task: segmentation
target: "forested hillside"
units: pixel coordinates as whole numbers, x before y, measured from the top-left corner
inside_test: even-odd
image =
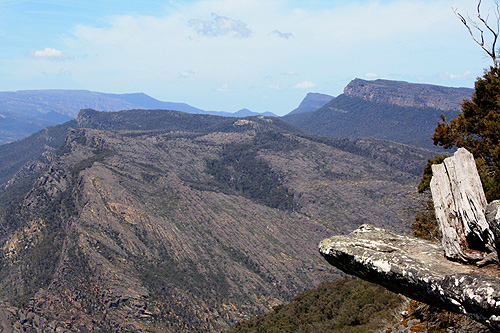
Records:
[[[1,256],[0,275],[0,308],[2,325],[20,325],[26,329],[66,327],[73,330],[112,331],[134,330],[211,331],[230,328],[234,322],[262,313],[304,291],[337,278],[340,274],[320,258],[316,248],[318,242],[333,233],[344,233],[365,222],[397,230],[407,230],[419,201],[414,191],[422,167],[430,153],[424,150],[379,141],[323,138],[306,134],[276,118],[254,117],[240,119],[147,110],[106,113],[82,111],[76,122],[53,128],[0,149],[3,189],[0,193]],[[45,152],[35,149],[35,140],[47,143]],[[3,156],[13,156],[14,165],[4,162]],[[26,159],[41,153],[40,157],[24,164]],[[27,316],[34,319],[30,322],[19,319]],[[25,148],[26,156],[17,153]]]
[[[397,322],[399,318],[398,310],[403,310],[408,301],[402,296],[392,293],[381,287],[361,280],[344,278],[335,282],[326,283],[314,289],[305,292],[297,296],[288,304],[277,306],[267,314],[255,317],[250,320],[237,323],[231,332],[235,333],[254,332],[351,332],[366,332],[385,331],[390,328],[392,323]]]
[[[424,108],[406,107],[382,103],[367,101],[359,97],[353,97],[342,94],[315,111],[284,116],[283,119],[293,125],[298,127],[307,132],[322,136],[359,138],[387,140],[435,150],[431,138],[435,127],[443,111],[433,108]],[[448,115],[454,116],[457,111],[449,111]]]

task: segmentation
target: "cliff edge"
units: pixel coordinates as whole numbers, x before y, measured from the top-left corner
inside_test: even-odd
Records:
[[[448,87],[426,84],[418,84],[399,81],[395,81],[379,79],[371,81],[359,79],[354,79],[344,88],[344,94],[349,96],[358,97],[368,101],[398,105],[404,107],[419,107],[423,108],[428,107],[434,108],[445,111],[453,110],[457,112],[460,108],[460,103],[465,99],[470,99],[474,91],[472,88],[458,88]]]
[[[436,307],[466,315],[496,331],[500,331],[500,270],[498,264],[500,205],[498,200],[487,205],[472,154],[461,147],[452,157],[446,158],[442,164],[432,166],[431,192],[436,210],[436,215],[442,237],[441,242],[433,242],[405,235],[401,235],[365,224],[348,235],[335,236],[320,243],[319,251],[328,262],[347,273],[381,285],[390,290]]]
[[[443,255],[444,251],[441,244],[391,232],[365,224],[348,235],[335,236],[322,241],[319,246],[320,252],[329,263],[349,274],[354,275],[371,282],[379,284],[392,291],[443,309],[467,315],[497,331],[500,331],[500,275],[497,267],[491,266],[480,268],[447,260]]]

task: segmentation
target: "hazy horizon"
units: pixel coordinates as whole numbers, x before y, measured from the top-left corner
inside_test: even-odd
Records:
[[[372,79],[381,78],[456,87],[472,87],[475,80],[490,64],[453,12],[452,7],[465,14],[474,15],[477,3],[464,0],[425,1],[421,0],[365,1],[350,2],[317,0],[305,1],[270,0],[265,2],[240,0],[158,1],[106,1],[98,2],[63,0],[34,1],[0,0],[0,36],[3,47],[0,53],[0,91],[51,89],[79,89],[117,94],[142,92],[162,101],[186,103],[201,109],[234,112],[243,108],[258,112],[268,111],[282,115],[296,108],[309,91],[337,96],[353,78]],[[483,8],[486,13],[490,5],[483,1]]]

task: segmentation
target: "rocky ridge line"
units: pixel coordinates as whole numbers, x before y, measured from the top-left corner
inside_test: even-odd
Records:
[[[469,88],[457,88],[447,87],[425,84],[418,84],[399,81],[383,80],[381,79],[370,81],[359,79],[354,79],[345,87],[344,92],[345,95],[362,98],[367,101],[392,104],[407,107],[430,107],[445,111],[455,110],[456,111],[460,109],[460,104],[463,100],[471,97],[474,90]]]

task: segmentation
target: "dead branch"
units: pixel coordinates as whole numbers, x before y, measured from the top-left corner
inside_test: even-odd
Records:
[[[477,17],[480,23],[480,24],[473,20],[469,17],[467,19],[455,9],[453,8],[454,13],[460,20],[464,25],[473,39],[488,55],[492,60],[494,64],[494,67],[498,67],[499,63],[496,53],[496,44],[499,36],[500,26],[500,7],[498,1],[495,0],[495,8],[496,26],[494,29],[488,21],[489,15],[485,18],[481,12],[481,5],[483,1],[479,0],[477,7]],[[492,41],[490,46],[486,45],[485,38],[485,31],[489,31],[492,36]],[[477,29],[476,33],[473,32]]]

